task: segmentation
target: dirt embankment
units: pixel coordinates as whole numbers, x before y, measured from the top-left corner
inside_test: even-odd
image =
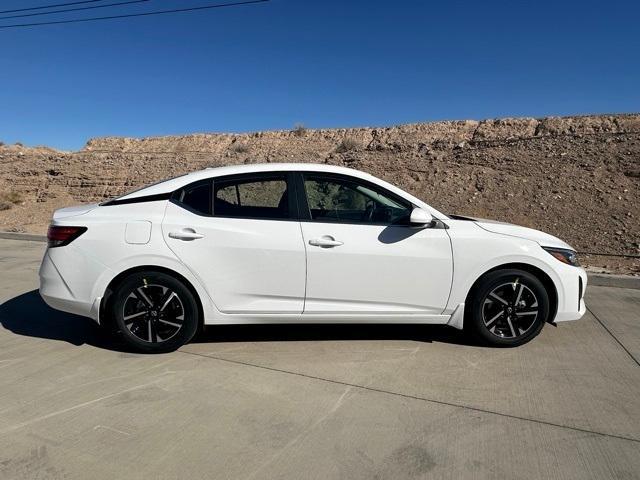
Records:
[[[302,128],[286,131],[245,134],[204,134],[137,139],[127,138],[92,138],[79,152],[63,152],[44,147],[30,148],[14,145],[0,147],[0,230],[44,233],[53,209],[73,204],[97,201],[164,178],[211,166],[260,162],[313,162],[343,165],[369,172],[404,188],[442,211],[501,220],[537,228],[559,236],[582,252],[640,255],[640,114],[627,115],[502,119],[496,120],[439,122],[380,128],[309,130]],[[640,273],[640,260],[631,258],[584,256],[584,263],[613,271]]]

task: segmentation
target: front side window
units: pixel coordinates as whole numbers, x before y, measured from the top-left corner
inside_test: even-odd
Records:
[[[354,180],[317,175],[305,175],[304,183],[311,220],[322,222],[386,224],[400,224],[408,220],[412,207],[410,203],[388,192],[369,184],[365,184]]]
[[[214,180],[213,215],[225,217],[250,218],[281,219],[289,218],[289,199],[286,175],[263,178],[243,178]]]

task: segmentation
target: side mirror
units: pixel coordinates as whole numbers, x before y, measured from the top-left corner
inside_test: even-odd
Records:
[[[430,212],[420,208],[414,208],[411,213],[410,217],[409,222],[411,226],[422,227],[430,226],[433,222],[433,218]]]

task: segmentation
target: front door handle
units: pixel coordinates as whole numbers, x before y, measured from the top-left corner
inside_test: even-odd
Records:
[[[204,238],[204,235],[196,232],[193,228],[185,228],[179,231],[170,232],[168,235],[170,238],[177,239],[185,241],[189,241]]]
[[[314,239],[310,239],[309,242],[310,245],[325,248],[329,248],[343,245],[343,242],[336,240],[332,237],[328,235],[325,235],[320,238]]]

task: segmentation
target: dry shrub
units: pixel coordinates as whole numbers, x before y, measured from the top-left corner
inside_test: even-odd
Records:
[[[291,132],[296,136],[299,137],[305,136],[307,132],[307,128],[302,124],[296,124]]]
[[[356,139],[349,137],[345,137],[337,147],[336,150],[337,153],[342,153],[357,149],[360,145]]]
[[[230,146],[230,150],[235,153],[248,153],[249,151],[249,146],[245,144],[241,143],[234,143]]]
[[[9,210],[13,205],[17,204],[22,203],[23,199],[20,193],[12,190],[4,192],[0,192],[0,211],[5,210]]]
[[[22,202],[23,200],[22,196],[19,192],[11,190],[11,191],[1,193],[0,198],[13,204],[17,204]]]

